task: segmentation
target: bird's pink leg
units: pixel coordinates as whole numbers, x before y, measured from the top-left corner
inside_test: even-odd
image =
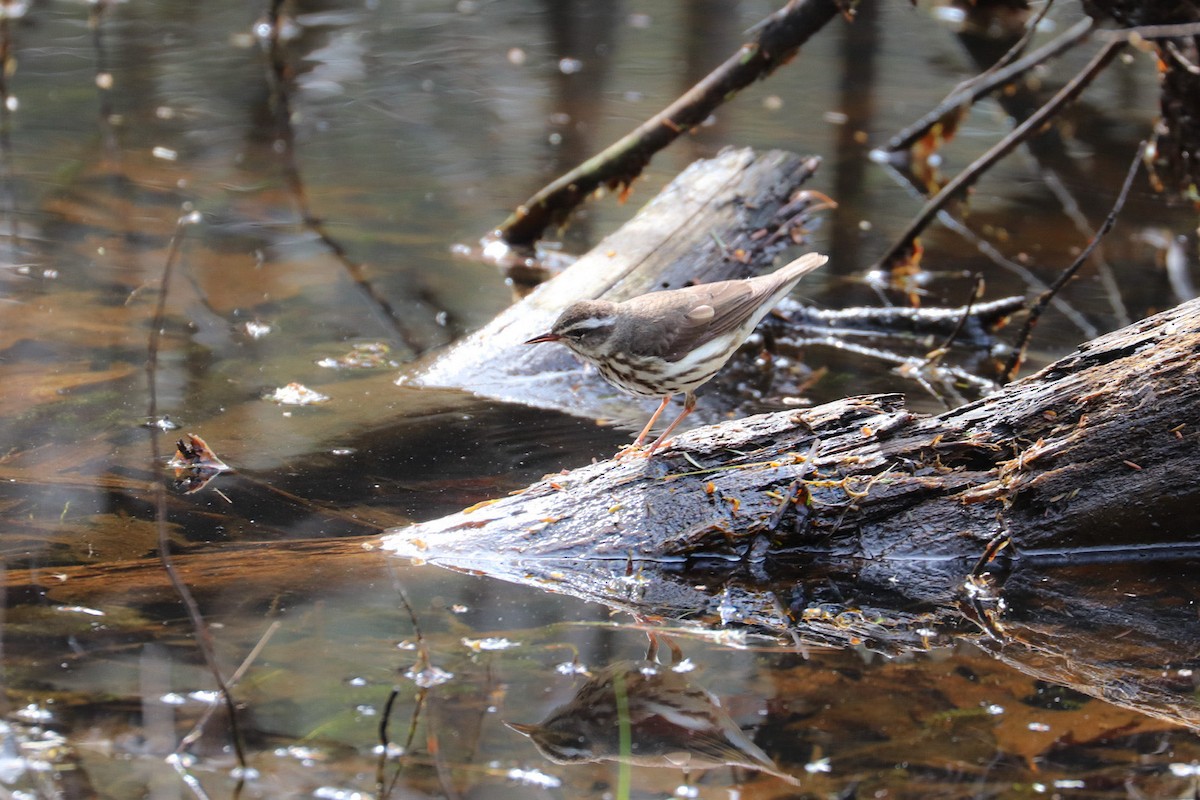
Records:
[[[668,438],[671,433],[685,417],[689,415],[695,407],[696,401],[695,395],[689,392],[685,397],[684,409],[658,438],[651,445],[646,455],[648,460],[658,448],[664,446],[667,442]]]
[[[658,407],[633,443],[623,448],[615,454],[614,459],[620,459],[627,455],[640,449],[647,436],[660,416],[671,400],[672,395],[667,395],[663,399]]]

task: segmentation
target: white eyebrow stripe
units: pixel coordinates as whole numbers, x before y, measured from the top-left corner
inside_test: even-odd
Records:
[[[563,332],[570,333],[590,331],[612,326],[615,322],[615,317],[610,316],[599,318],[592,318],[584,319],[574,323]]]

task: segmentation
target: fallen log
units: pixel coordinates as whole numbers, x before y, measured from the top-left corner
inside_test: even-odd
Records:
[[[1088,343],[1071,355],[985,399],[935,417],[907,412],[899,396],[852,398],[804,411],[760,415],[685,434],[660,458],[602,462],[541,481],[519,495],[394,534],[392,541],[438,534],[443,545],[485,539],[491,549],[517,554],[679,557],[699,552],[737,557],[759,535],[790,548],[818,535],[826,543],[851,544],[864,553],[952,545],[959,554],[977,553],[980,545],[1007,531],[1021,547],[1051,548],[1089,544],[1123,545],[1144,543],[1147,524],[1171,542],[1200,540],[1194,484],[1170,479],[1174,475],[1191,475],[1200,462],[1200,387],[1196,352],[1200,352],[1200,302],[1193,301]],[[781,505],[780,493],[800,479],[807,503]]]
[[[652,460],[607,461],[547,477],[517,495],[486,502],[442,519],[392,531],[384,539],[384,549],[409,558],[567,593],[648,618],[681,619],[713,632],[737,621],[741,627],[821,644],[863,644],[887,652],[921,649],[951,639],[971,638],[1020,668],[1173,721],[1200,727],[1189,669],[1200,647],[1200,632],[1187,579],[1158,585],[1156,575],[1190,575],[1200,552],[1200,366],[1200,301],[1193,301],[1087,343],[1073,354],[985,399],[937,416],[914,415],[897,395],[851,398],[802,411],[762,415],[689,432]]]

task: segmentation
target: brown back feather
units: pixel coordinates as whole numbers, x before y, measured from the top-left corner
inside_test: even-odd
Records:
[[[789,284],[794,285],[804,275],[823,264],[827,259],[810,254],[770,274],[750,279],[717,282],[639,296],[619,304],[623,311],[636,315],[640,321],[636,332],[623,337],[617,348],[639,357],[654,356],[675,360],[718,337],[735,330],[761,310],[760,319],[771,309],[763,307],[772,294]],[[703,314],[691,318],[688,313],[700,305],[711,305],[715,312],[711,317]]]

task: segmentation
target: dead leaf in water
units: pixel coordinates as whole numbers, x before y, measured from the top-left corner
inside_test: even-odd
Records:
[[[191,432],[187,436],[178,440],[176,453],[167,464],[175,469],[175,488],[185,494],[190,494],[198,491],[206,486],[219,474],[232,469],[219,459],[203,439]]]

